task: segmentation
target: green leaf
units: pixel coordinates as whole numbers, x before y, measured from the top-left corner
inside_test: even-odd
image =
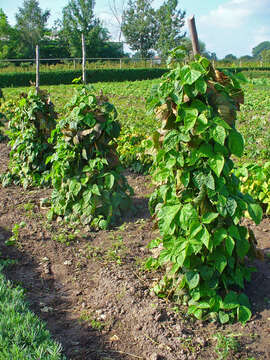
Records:
[[[189,289],[193,289],[197,287],[199,283],[200,279],[200,276],[198,272],[192,271],[190,271],[185,274],[186,281],[189,287]]]
[[[219,154],[215,154],[213,157],[208,160],[208,163],[210,167],[215,173],[218,177],[219,177],[223,169],[224,165],[224,158],[223,156]]]
[[[225,128],[226,129],[230,130],[231,128],[230,126],[226,121],[219,117],[214,117],[213,120],[216,124],[221,126]]]
[[[219,311],[219,319],[222,324],[224,324],[228,322],[229,322],[230,318],[229,319],[229,315],[222,311]]]
[[[236,248],[237,254],[241,259],[245,259],[244,258],[248,252],[250,247],[250,245],[249,241],[244,238],[240,238],[236,243]]]
[[[223,308],[226,310],[231,310],[238,307],[239,305],[238,296],[236,292],[232,291],[230,291],[225,297],[223,301]]]
[[[241,134],[234,129],[232,129],[229,134],[228,141],[228,145],[231,152],[233,154],[239,157],[241,157],[243,153],[244,147],[244,140]]]
[[[202,157],[208,157],[210,158],[214,156],[213,149],[212,145],[208,144],[209,143],[206,143],[202,144],[198,150],[199,155]]]
[[[234,239],[230,236],[229,235],[226,239],[225,243],[226,249],[229,255],[231,256],[235,245],[235,243]]]
[[[77,179],[72,179],[70,182],[69,187],[69,191],[75,196],[77,196],[80,191],[82,187],[81,183],[76,180]]]
[[[195,87],[198,92],[202,94],[205,94],[207,89],[207,85],[206,81],[202,78],[199,78],[195,83]]]
[[[191,108],[185,108],[184,111],[184,127],[185,131],[191,130],[194,126],[196,122],[196,120],[198,116],[198,111],[195,107],[195,109]]]
[[[196,134],[200,134],[204,132],[210,125],[208,122],[208,120],[205,114],[203,114],[203,113],[199,115],[197,119]]]
[[[106,189],[107,187],[110,191],[113,188],[115,180],[115,178],[113,174],[106,174],[105,177],[105,183]]]
[[[206,265],[202,265],[204,266],[201,266],[199,270],[200,272],[200,274],[204,281],[205,280],[207,281],[210,280],[215,270],[211,267]]]
[[[176,216],[180,211],[181,209],[181,204],[177,205],[167,205],[162,207],[158,213],[158,217],[160,229],[163,234],[166,234],[170,232],[170,227]]]
[[[261,222],[263,214],[263,212],[261,206],[257,204],[251,204],[253,203],[249,204],[248,205],[248,210],[249,214],[256,224],[257,225]]]
[[[205,227],[203,227],[203,229],[197,234],[196,239],[200,240],[206,247],[208,250],[209,248],[209,243],[210,237],[209,233]]]
[[[94,114],[88,113],[84,116],[83,121],[86,125],[88,125],[89,128],[93,128],[91,127],[95,126],[96,122],[96,120],[93,115]]]
[[[201,75],[201,73],[200,71],[191,69],[188,65],[186,65],[182,67],[180,71],[181,82],[183,85],[186,84],[190,85],[194,83]]]
[[[215,141],[219,144],[223,146],[226,138],[226,132],[223,126],[218,125],[213,129],[212,134],[212,136]]]
[[[228,230],[229,235],[235,239],[240,240],[241,240],[241,237],[238,230],[238,227],[234,225],[231,225]]]
[[[193,314],[196,318],[200,320],[201,319],[202,319],[203,312],[202,309],[198,308],[193,312]]]
[[[181,181],[185,188],[186,187],[187,187],[189,183],[190,179],[190,173],[189,171],[185,171],[181,176]]]
[[[252,314],[250,310],[250,309],[245,306],[240,306],[237,310],[237,317],[238,321],[244,324],[251,319]]]
[[[209,224],[215,220],[219,215],[219,213],[209,212],[210,213],[205,213],[202,218],[202,223],[207,224]]]
[[[98,195],[96,196],[101,196],[101,194],[99,188],[97,184],[95,184],[91,187],[93,188],[91,189],[93,194]]]
[[[225,256],[221,254],[217,254],[216,257],[215,265],[216,269],[220,272],[218,273],[222,273],[225,268],[227,265],[227,260]]]
[[[198,218],[198,215],[194,207],[190,204],[187,204],[183,206],[180,213],[180,221],[181,225],[184,229],[188,229],[190,223],[195,220],[195,222]]]

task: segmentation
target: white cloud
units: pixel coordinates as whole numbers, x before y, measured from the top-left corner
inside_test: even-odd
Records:
[[[232,53],[238,56],[244,55],[251,51],[252,48],[262,41],[270,40],[270,27],[269,23],[270,9],[270,0],[229,0],[218,6],[205,15],[199,16],[197,21],[200,39],[205,42],[208,50],[215,52],[220,58],[229,53]]]
[[[253,37],[252,39],[253,43],[253,47],[264,41],[270,41],[270,24],[269,26],[263,25],[264,26],[259,26],[259,27],[254,29],[253,32]]]

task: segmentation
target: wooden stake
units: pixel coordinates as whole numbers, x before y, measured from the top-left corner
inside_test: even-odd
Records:
[[[194,56],[200,53],[199,49],[199,45],[197,32],[196,27],[194,15],[188,19],[188,24],[191,38],[193,51]]]
[[[86,61],[85,46],[85,41],[84,34],[82,34],[82,80],[83,84],[86,84],[86,68],[85,70],[86,65]]]
[[[39,55],[39,45],[36,45],[36,88],[38,91],[39,87],[39,62],[40,64]]]

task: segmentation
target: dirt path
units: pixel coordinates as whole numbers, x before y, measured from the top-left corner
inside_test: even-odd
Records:
[[[17,259],[17,264],[9,268],[6,273],[7,277],[27,290],[27,298],[33,310],[46,321],[52,334],[62,345],[67,358],[77,360],[142,359],[146,360],[215,359],[270,359],[270,258],[265,255],[266,261],[257,263],[258,269],[247,289],[253,308],[253,319],[244,327],[238,324],[223,326],[212,323],[203,323],[187,318],[184,309],[176,309],[174,305],[154,297],[149,289],[159,275],[154,273],[144,273],[141,262],[149,255],[146,244],[157,235],[153,227],[147,205],[148,196],[152,191],[149,178],[128,173],[128,181],[135,190],[134,202],[135,213],[126,214],[119,227],[109,231],[90,232],[88,228],[82,228],[74,240],[70,235],[74,229],[65,230],[61,224],[56,222],[50,225],[46,221],[45,210],[40,209],[40,199],[50,195],[50,190],[24,190],[18,187],[0,188],[0,249],[2,256]],[[255,227],[251,222],[246,223],[254,229],[260,246],[266,254],[270,254],[270,218],[265,218],[260,226]],[[4,242],[11,234],[12,226],[23,221],[27,224],[21,230],[16,246],[6,246]],[[6,169],[8,161],[8,150],[6,144],[0,144],[0,173]]]

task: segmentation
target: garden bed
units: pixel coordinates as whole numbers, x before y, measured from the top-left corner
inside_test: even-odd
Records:
[[[185,308],[158,298],[151,293],[151,287],[158,278],[159,274],[144,271],[143,262],[150,254],[146,244],[158,235],[148,211],[148,197],[152,190],[149,177],[127,173],[128,182],[136,190],[133,200],[135,209],[122,218],[119,226],[109,231],[92,232],[86,227],[78,229],[66,228],[59,222],[47,223],[44,209],[40,208],[40,199],[49,196],[50,189],[26,190],[14,186],[6,188],[0,187],[0,250],[3,258],[17,259],[17,263],[6,270],[6,276],[15,283],[24,286],[32,310],[47,322],[48,328],[55,339],[62,344],[67,359],[87,359],[96,360],[123,359],[164,359],[168,360],[193,359],[266,359],[270,357],[270,219],[265,217],[260,225],[256,226],[248,220],[244,221],[254,230],[260,248],[264,250],[265,262],[257,262],[258,272],[253,275],[253,279],[246,289],[251,301],[253,314],[252,319],[244,327],[240,324],[222,325],[215,323],[204,323],[187,317]],[[15,246],[6,246],[5,242],[12,234],[12,228],[23,221],[27,224],[20,230]],[[6,171],[8,160],[8,149],[6,144],[0,144],[0,172]]]

